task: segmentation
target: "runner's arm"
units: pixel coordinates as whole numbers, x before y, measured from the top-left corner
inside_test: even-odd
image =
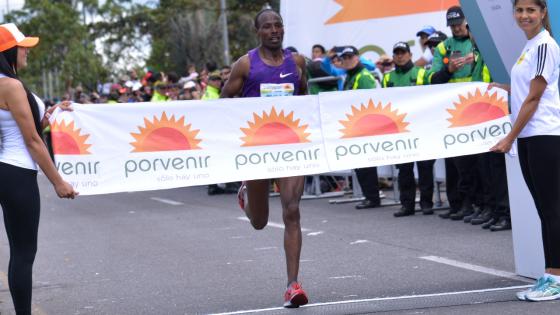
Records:
[[[301,72],[300,75],[300,94],[303,95],[307,95],[308,93],[307,78],[306,67],[306,63],[304,57],[298,54],[294,56],[295,58],[296,63]]]
[[[220,96],[220,98],[232,98],[240,94],[242,90],[245,81],[248,76],[250,65],[249,59],[247,55],[241,57],[238,61],[233,64],[231,72],[230,77],[222,89]]]

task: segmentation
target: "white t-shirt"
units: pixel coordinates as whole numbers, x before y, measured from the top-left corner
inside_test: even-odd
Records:
[[[37,166],[28,150],[20,129],[10,111],[6,110],[0,109],[0,162],[28,169],[37,170]],[[33,95],[38,103],[39,117],[43,117],[45,110],[45,106],[41,99],[35,95]],[[0,73],[0,79],[6,76]]]
[[[556,41],[550,35],[549,31],[543,30],[536,36],[527,42],[520,57],[512,69],[511,76],[511,101],[512,121],[516,120],[522,105],[529,93],[531,81],[537,76],[541,76],[547,81],[547,86],[541,98],[536,111],[518,137],[522,138],[540,135],[560,135],[560,98],[558,89],[560,69],[560,49]]]
[[[433,55],[430,48],[426,48],[422,54],[422,59],[423,59],[429,64],[431,64],[433,60]]]

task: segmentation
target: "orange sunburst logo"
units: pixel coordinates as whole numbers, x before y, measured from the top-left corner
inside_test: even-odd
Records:
[[[509,114],[508,105],[507,101],[502,98],[498,98],[497,92],[491,95],[486,91],[483,95],[479,89],[477,89],[474,95],[469,92],[467,96],[459,95],[460,103],[454,103],[455,108],[446,110],[453,116],[447,120],[451,123],[451,127],[461,127],[474,125],[501,118]]]
[[[253,112],[253,122],[248,121],[249,128],[240,128],[246,136],[240,138],[244,142],[242,146],[255,146],[272,145],[311,142],[308,138],[311,134],[306,132],[308,125],[300,125],[300,119],[294,120],[294,111],[285,116],[283,109],[278,115],[274,106],[269,113],[263,111],[262,117]]]
[[[185,124],[185,117],[182,115],[180,119],[176,120],[173,114],[169,119],[164,111],[161,118],[153,117],[153,122],[144,117],[144,127],[138,126],[140,133],[130,133],[135,140],[134,142],[130,143],[134,148],[131,152],[148,152],[167,151],[192,150],[201,149],[198,145],[202,140],[196,138],[200,130],[191,130],[191,124]]]
[[[54,154],[59,155],[87,155],[92,154],[88,151],[91,145],[86,143],[90,135],[89,134],[81,135],[81,129],[76,129],[75,125],[73,121],[68,124],[63,120],[59,122],[54,122],[51,126],[51,135]]]
[[[347,119],[346,121],[342,120],[338,121],[345,127],[339,131],[344,135],[340,138],[350,138],[391,134],[409,132],[405,128],[410,124],[404,121],[406,114],[399,114],[397,110],[392,110],[390,102],[384,108],[381,102],[376,106],[370,98],[367,108],[363,103],[359,109],[352,105],[352,114],[346,114]]]

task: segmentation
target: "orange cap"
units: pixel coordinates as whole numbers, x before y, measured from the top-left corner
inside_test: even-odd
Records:
[[[29,48],[33,47],[37,45],[39,41],[39,37],[27,37],[19,30],[15,24],[10,23],[0,25],[0,52],[7,50],[16,46]]]

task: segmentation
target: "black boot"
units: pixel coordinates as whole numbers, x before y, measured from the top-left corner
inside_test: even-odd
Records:
[[[224,194],[225,192],[225,190],[218,186],[219,185],[213,184],[208,186],[208,192],[207,190],[208,195],[213,195]]]
[[[394,214],[395,217],[399,217],[410,216],[415,214],[414,208],[405,207],[403,206],[399,211],[394,213]]]
[[[471,202],[467,200],[465,200],[462,206],[460,211],[450,216],[450,219],[456,221],[463,220],[465,216],[468,216],[474,213],[474,210]]]
[[[490,227],[498,222],[498,219],[497,218],[493,218],[491,219],[482,225],[482,229],[490,229]]]
[[[511,222],[509,217],[501,217],[498,222],[490,227],[491,232],[500,231],[512,230]]]
[[[472,214],[464,217],[463,220],[466,223],[470,223],[474,218],[478,217],[483,210],[480,208],[476,208]]]
[[[355,206],[356,209],[361,210],[365,209],[376,208],[380,206],[380,202],[378,201],[375,202],[368,199],[365,199],[360,203]]]
[[[477,217],[473,218],[472,219],[470,223],[473,225],[478,225],[483,224],[491,220],[493,215],[493,211],[490,209],[485,209],[484,211],[480,213]]]
[[[451,215],[455,214],[459,211],[455,209],[451,209],[445,212],[446,213],[439,214],[439,217],[443,219],[449,219]]]

